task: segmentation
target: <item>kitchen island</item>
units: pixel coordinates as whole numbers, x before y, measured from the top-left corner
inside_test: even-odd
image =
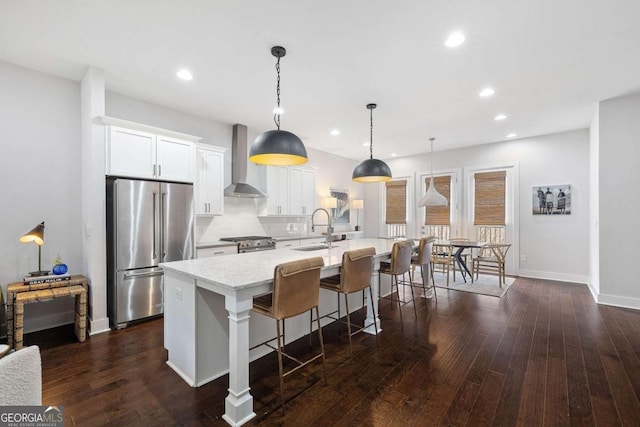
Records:
[[[250,316],[253,297],[272,292],[274,268],[277,264],[317,256],[323,257],[325,265],[321,271],[322,278],[338,274],[344,251],[372,247],[376,250],[372,272],[373,301],[367,300],[367,324],[374,321],[372,307],[377,308],[379,286],[377,273],[380,260],[389,259],[394,240],[382,239],[362,239],[336,242],[332,248],[307,251],[303,247],[230,255],[160,264],[164,271],[164,343],[168,353],[168,365],[193,387],[198,387],[229,372],[229,393],[226,398],[224,419],[231,425],[242,425],[255,416],[249,384],[249,363],[265,354],[265,350],[249,353],[250,342],[260,342],[274,336],[273,323],[258,315]],[[308,325],[308,316],[305,321],[299,320],[298,325],[287,326],[287,343],[307,332],[299,325]],[[369,327],[367,333],[374,333],[374,327]],[[376,321],[380,332],[379,317]]]

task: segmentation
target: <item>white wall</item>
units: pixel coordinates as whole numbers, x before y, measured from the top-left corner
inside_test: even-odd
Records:
[[[434,155],[434,170],[440,170],[470,167],[513,164],[519,169],[517,216],[519,220],[519,254],[526,254],[527,262],[520,262],[519,273],[527,276],[587,283],[589,274],[588,238],[589,228],[589,135],[587,130],[575,131],[497,143],[455,150],[436,151]],[[570,184],[572,193],[572,215],[560,216],[532,215],[531,196],[532,186]],[[387,160],[394,176],[405,176],[429,169],[429,155]],[[378,210],[367,209],[366,232],[367,236],[375,236],[380,219]],[[370,206],[379,206],[378,185],[374,184],[366,189],[366,202]],[[460,186],[467,181],[463,175]]]
[[[640,94],[616,98],[601,102],[599,108],[599,249],[600,264],[599,285],[600,294],[598,301],[603,303],[640,308],[640,287],[635,273],[634,258],[637,251],[636,243],[640,232],[640,222],[637,218],[637,213],[640,209],[640,193],[637,189],[640,178],[640,169],[637,164],[640,157]]]
[[[59,257],[68,265],[71,273],[82,273],[81,211],[80,112],[79,106],[80,84],[9,64],[0,62],[0,135],[1,141],[0,170],[0,200],[2,224],[0,228],[0,283],[5,291],[7,284],[21,279],[30,271],[37,270],[37,247],[34,243],[25,244],[18,241],[19,237],[39,223],[45,221],[45,243],[42,249],[42,268],[51,269],[53,259]],[[27,305],[25,320],[26,331],[73,322],[73,299],[59,299],[51,302]]]
[[[599,181],[600,177],[599,168],[600,135],[599,120],[600,110],[598,105],[591,123],[590,132],[590,196],[589,246],[590,278],[589,286],[593,296],[598,302],[600,290],[600,261],[599,252],[600,248],[599,235]]]

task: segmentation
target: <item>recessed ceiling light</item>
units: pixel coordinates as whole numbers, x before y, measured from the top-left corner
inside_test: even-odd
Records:
[[[494,117],[494,120],[499,121],[501,121],[507,118],[507,116],[503,114],[499,114]]]
[[[480,97],[488,97],[492,96],[495,92],[496,91],[492,88],[488,87],[486,88],[484,88],[479,94]]]
[[[334,129],[329,133],[333,136],[337,136],[340,135],[340,131],[338,129]]]
[[[365,146],[369,146],[370,144],[370,142],[365,142],[361,145]]]
[[[193,76],[190,71],[185,69],[181,69],[176,73],[177,77],[183,80],[188,81],[192,80],[193,78]]]
[[[515,133],[510,133],[505,136],[508,138],[512,138],[517,136],[517,134]]]
[[[452,32],[447,38],[445,42],[445,46],[450,47],[456,47],[460,45],[465,41],[465,37],[462,33],[458,32]]]
[[[284,110],[280,107],[276,107],[275,109],[274,107],[273,114],[275,114],[280,115],[284,113]]]
[[[397,155],[397,153],[392,153],[391,155],[392,157],[396,157]]]

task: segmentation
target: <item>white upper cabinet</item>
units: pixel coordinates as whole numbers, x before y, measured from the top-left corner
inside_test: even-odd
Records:
[[[155,174],[154,168],[156,156],[156,135],[151,133],[112,126],[108,127],[107,150],[107,164],[106,171],[107,175],[121,176],[139,178],[153,178]]]
[[[223,171],[224,163],[224,153],[226,149],[204,144],[198,144],[196,151],[196,180],[194,185],[195,197],[196,214],[206,216],[223,214],[224,175]]]
[[[267,193],[269,197],[267,201],[268,211],[268,215],[289,215],[289,168],[284,166],[267,166]]]
[[[194,158],[194,145],[191,141],[186,141],[161,135],[157,135],[156,146],[156,162],[157,166],[156,175],[157,179],[169,181],[194,182],[195,175]]]
[[[270,215],[285,215],[294,216],[311,215],[315,207],[315,170],[298,167],[267,166],[267,192],[269,196],[267,214]]]
[[[180,138],[180,134],[169,131],[164,131],[148,126],[116,119],[102,118],[103,122],[107,125],[106,158],[106,175],[159,180],[193,183],[195,178],[195,140],[200,139],[186,134],[184,139]],[[117,125],[121,123],[126,126]]]

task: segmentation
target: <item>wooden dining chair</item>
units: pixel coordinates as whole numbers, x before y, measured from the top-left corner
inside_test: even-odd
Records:
[[[470,260],[471,260],[473,255],[473,250],[470,248],[468,248],[463,250],[461,254],[461,258],[463,258],[464,263],[468,265]],[[448,240],[457,241],[470,241],[470,239],[465,237],[453,237]]]
[[[436,269],[437,266],[440,266],[443,274],[446,274],[446,286],[449,287],[449,274],[451,269],[453,269],[453,278],[455,282],[455,274],[456,268],[455,259],[453,255],[455,249],[452,245],[446,244],[438,243],[433,245],[433,249],[432,253],[431,266],[432,280],[433,278],[433,273]]]
[[[320,269],[324,264],[322,256],[279,264],[274,268],[273,293],[258,297],[253,299],[253,311],[274,319],[276,323],[276,338],[267,341],[250,348],[251,349],[264,345],[277,351],[282,414],[285,410],[284,391],[284,377],[320,358],[322,359],[325,385],[327,382],[324,347],[318,312],[320,281]],[[296,357],[290,355],[285,352],[284,325],[284,320],[312,310],[316,311],[321,352],[313,356],[305,362],[301,361]],[[283,356],[296,363],[295,367],[287,371],[283,370]],[[273,347],[271,341],[277,341],[277,347]],[[282,330],[280,325],[282,320]]]
[[[480,272],[498,275],[500,289],[506,282],[505,267],[506,255],[512,244],[492,243],[484,247],[485,250],[491,250],[489,255],[482,254],[473,258],[472,265],[472,274],[475,274],[477,280]]]

